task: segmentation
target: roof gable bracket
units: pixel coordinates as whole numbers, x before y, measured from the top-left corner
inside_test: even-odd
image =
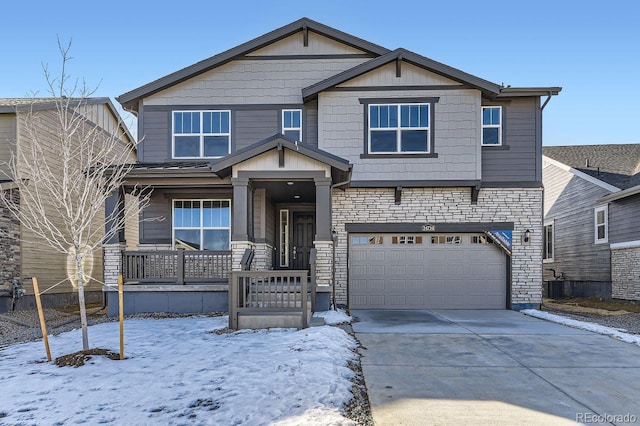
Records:
[[[399,55],[396,60],[396,78],[401,78],[402,74],[402,63],[403,59],[402,55]]]
[[[284,168],[285,166],[285,161],[284,148],[282,144],[283,143],[278,143],[277,147],[278,153],[278,164],[279,168]]]
[[[308,29],[307,25],[304,25],[302,29],[303,31],[303,45],[304,47],[308,47]]]
[[[477,185],[471,187],[471,204],[477,204],[480,187],[481,186]]]

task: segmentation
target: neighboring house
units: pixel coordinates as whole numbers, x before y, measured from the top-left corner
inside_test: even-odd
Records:
[[[254,253],[251,270],[311,270],[319,303],[328,307],[328,293],[340,305],[355,309],[518,309],[541,304],[542,274],[542,164],[542,96],[546,102],[560,91],[559,87],[521,88],[500,86],[403,49],[390,50],[308,19],[302,19],[126,93],[117,100],[138,117],[139,163],[127,182],[153,186],[153,198],[143,217],[164,216],[167,221],[141,223],[139,247],[146,251],[126,255],[125,276],[138,284],[129,286],[128,312],[159,309],[227,309],[227,284],[218,285],[219,299],[186,293],[204,290],[199,286],[163,287],[162,295],[148,293],[160,287],[141,285],[176,280],[142,263],[156,250],[174,259],[178,249],[220,260],[230,269],[240,270],[243,253]],[[114,283],[122,248],[115,240],[110,249],[108,281]],[[197,277],[183,275],[178,282],[199,283]]]
[[[545,275],[545,280],[554,280],[554,275],[564,281],[563,288],[564,295],[640,300],[640,188],[640,144],[613,144],[605,145],[560,146],[543,148],[544,219],[545,239],[543,252]]]
[[[42,291],[46,290],[68,277],[66,256],[56,252],[15,219],[8,210],[2,209],[0,213],[0,231],[9,233],[13,238],[2,235],[0,242],[0,284],[5,290],[9,289],[13,280],[21,281],[27,295],[15,305],[17,309],[35,306],[30,277],[37,277]],[[31,142],[29,136],[28,125],[35,129],[45,150],[54,158],[59,157],[60,153],[54,151],[53,135],[57,133],[57,106],[54,98],[0,98],[0,176],[2,176],[1,190],[14,192],[14,197],[19,197],[9,166],[13,153],[29,149]],[[135,147],[133,138],[122,122],[112,102],[107,98],[88,98],[82,115],[88,124],[98,126],[106,131],[116,134],[131,151],[131,160],[135,161]],[[77,292],[73,284],[68,280],[43,294],[43,303],[46,307],[61,306],[77,303]],[[100,282],[103,278],[103,258],[101,253],[95,253],[93,259],[87,261],[88,269],[92,263],[90,275]],[[102,299],[101,284],[93,280],[87,287],[87,301],[98,301]],[[137,239],[137,226],[129,226],[130,239],[134,244]],[[7,309],[8,303],[7,297],[0,297],[0,311]],[[23,169],[19,162],[18,170]]]

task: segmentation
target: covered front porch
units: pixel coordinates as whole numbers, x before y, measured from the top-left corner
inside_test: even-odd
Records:
[[[345,160],[278,136],[204,165],[162,166],[150,172],[132,173],[131,183],[146,184],[154,188],[151,204],[142,212],[138,249],[124,251],[123,239],[105,244],[105,277],[117,284],[117,274],[123,275],[125,295],[125,314],[149,312],[193,313],[202,312],[229,312],[231,328],[307,326],[312,311],[330,309],[333,263],[331,221],[331,190],[348,182],[350,166]],[[116,293],[109,291],[109,315],[117,315]],[[165,221],[143,221],[161,213]]]

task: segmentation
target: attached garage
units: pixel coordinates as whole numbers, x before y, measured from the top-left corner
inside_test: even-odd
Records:
[[[354,309],[505,309],[507,297],[507,255],[490,237],[479,233],[413,234],[399,234],[381,233],[369,234],[351,233],[349,237],[349,308]]]

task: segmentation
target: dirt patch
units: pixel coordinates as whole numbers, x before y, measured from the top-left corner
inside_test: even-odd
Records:
[[[586,313],[604,316],[612,316],[625,315],[631,313],[640,313],[640,304],[618,300],[604,300],[597,298],[566,298],[564,299],[544,299],[543,304],[553,308],[579,313]]]
[[[112,360],[120,360],[120,355],[106,349],[96,348],[92,349],[80,351],[70,354],[61,356],[55,359],[55,364],[60,367],[67,366],[79,367],[83,365],[94,356],[104,356]]]

